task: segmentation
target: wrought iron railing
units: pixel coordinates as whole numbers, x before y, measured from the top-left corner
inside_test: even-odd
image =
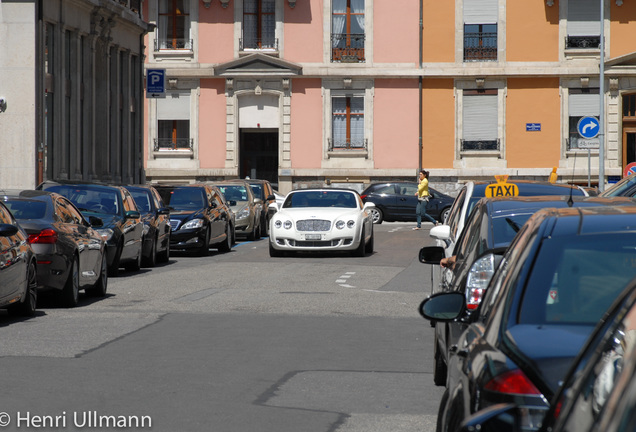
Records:
[[[362,150],[368,150],[368,139],[355,140],[351,141],[335,141],[329,137],[328,142],[328,150],[331,151]]]
[[[173,38],[167,39],[160,39],[155,39],[154,50],[156,52],[162,50],[193,50],[193,39],[177,39]]]
[[[500,151],[500,139],[490,140],[465,140],[461,139],[461,151]]]
[[[169,150],[193,150],[193,138],[178,138],[174,140],[170,138],[154,138],[154,151]]]
[[[331,41],[332,51],[331,62],[352,63],[356,63],[365,62],[365,34],[331,34]]]
[[[600,36],[566,36],[566,48],[583,49],[596,49],[600,48]]]
[[[479,32],[475,33],[464,33],[464,61],[490,61],[497,60],[497,32]]]
[[[239,39],[239,50],[242,51],[249,49],[252,50],[273,50],[278,51],[279,43],[277,38],[269,37],[267,38],[243,38]]]

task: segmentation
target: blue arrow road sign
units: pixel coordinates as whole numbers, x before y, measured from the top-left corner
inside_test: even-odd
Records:
[[[595,138],[599,133],[600,129],[600,125],[599,120],[594,117],[588,116],[580,119],[577,125],[577,130],[581,137],[586,138]]]
[[[165,96],[165,69],[147,69],[146,87],[147,97],[160,97]]]

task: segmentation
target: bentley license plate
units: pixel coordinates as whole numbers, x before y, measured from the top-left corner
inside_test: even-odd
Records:
[[[305,240],[319,240],[321,239],[321,235],[319,234],[306,234],[305,236]]]

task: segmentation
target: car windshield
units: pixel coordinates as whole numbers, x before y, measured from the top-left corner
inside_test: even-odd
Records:
[[[593,325],[597,323],[614,300],[635,274],[634,262],[636,254],[636,234],[627,232],[619,234],[605,234],[556,237],[544,240],[525,289],[518,320],[520,324],[542,325],[547,324],[574,324]]]
[[[228,201],[248,201],[248,193],[245,186],[239,185],[219,185],[218,187]]]
[[[47,204],[42,201],[18,199],[9,199],[4,201],[4,203],[9,209],[15,218],[19,220],[32,219],[43,219],[46,214]]]
[[[171,209],[179,210],[180,209],[186,210],[199,209],[206,207],[206,201],[203,192],[200,188],[192,187],[184,187],[171,190],[169,195],[162,194],[163,199]]]
[[[148,213],[151,211],[150,192],[144,191],[134,190],[130,190],[131,195],[132,195],[134,200],[137,205],[138,209],[141,213]]]
[[[330,207],[357,208],[355,197],[352,193],[343,191],[308,191],[306,192],[296,192],[289,195],[283,204],[283,208],[296,208],[319,207],[323,208]]]
[[[46,190],[59,193],[71,201],[80,211],[84,211],[97,213],[118,215],[120,211],[120,206],[118,196],[116,189],[96,186],[84,185],[53,185],[46,188]]]
[[[627,196],[633,196],[633,192],[632,189],[636,189],[636,175],[630,175],[604,191],[599,195],[602,197]]]

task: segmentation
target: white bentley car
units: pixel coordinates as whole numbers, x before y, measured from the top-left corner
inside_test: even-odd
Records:
[[[373,202],[364,204],[358,192],[346,189],[305,189],[292,191],[288,194],[279,210],[270,221],[269,251],[271,257],[280,257],[286,251],[350,251],[352,255],[361,257],[373,252],[374,237],[372,216],[368,209],[374,206]]]

